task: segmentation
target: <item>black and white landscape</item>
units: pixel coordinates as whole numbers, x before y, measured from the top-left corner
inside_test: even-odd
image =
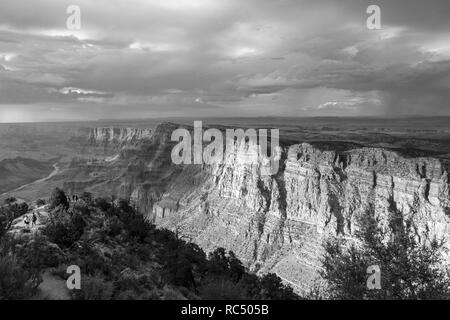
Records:
[[[193,299],[276,300],[317,299],[450,299],[450,18],[450,3],[444,0],[382,1],[205,0],[61,1],[0,1],[0,299]],[[264,128],[270,133],[267,137],[268,153],[261,158]],[[267,158],[278,164],[266,175]],[[210,155],[223,154],[218,162],[207,162]],[[256,149],[257,161],[249,161]],[[259,134],[253,141],[250,132]]]

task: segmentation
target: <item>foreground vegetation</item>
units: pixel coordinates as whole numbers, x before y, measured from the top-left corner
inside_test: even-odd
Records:
[[[323,268],[320,274],[326,285],[320,298],[339,299],[412,299],[416,300],[435,299],[450,299],[450,278],[448,268],[442,255],[445,251],[444,240],[422,234],[422,240],[415,228],[413,218],[415,213],[405,216],[396,206],[394,201],[390,198],[387,216],[387,222],[376,215],[373,207],[369,207],[367,211],[361,216],[359,221],[360,229],[356,234],[356,239],[349,240],[341,239],[332,239],[324,244],[325,254],[323,260]],[[380,271],[380,288],[370,288],[367,284],[368,277],[367,270],[368,266],[377,266]]]
[[[207,255],[199,246],[182,240],[173,232],[156,228],[145,221],[126,200],[93,199],[89,193],[85,193],[76,201],[70,202],[62,190],[55,189],[46,208],[49,214],[46,222],[39,232],[31,232],[26,228],[18,235],[11,232],[13,221],[29,212],[29,206],[12,198],[7,199],[0,209],[0,299],[27,299],[39,296],[39,285],[43,280],[42,275],[46,272],[62,279],[67,279],[67,265],[79,265],[82,276],[82,286],[80,290],[69,291],[71,299],[300,299],[275,274],[268,274],[262,277],[249,273],[232,251],[219,248]],[[391,199],[386,221],[376,216],[374,209],[370,207],[359,219],[360,228],[354,239],[333,238],[324,244],[320,285],[309,294],[307,298],[332,299],[450,299],[450,278],[443,259],[444,245],[443,240],[430,238],[426,242],[417,235],[412,219],[415,214],[405,217]],[[367,287],[367,267],[377,265],[380,270],[380,288],[375,289]],[[38,200],[36,204],[40,206],[46,205],[44,200]]]
[[[248,272],[232,252],[219,248],[208,255],[196,245],[179,239],[173,232],[158,229],[146,222],[126,200],[111,201],[103,198],[92,199],[90,193],[84,193],[78,201],[70,202],[62,190],[56,189],[52,194],[48,206],[49,215],[44,227],[38,232],[16,237],[7,232],[15,219],[28,212],[28,205],[18,203],[11,198],[0,210],[0,299],[26,299],[34,297],[39,291],[38,287],[42,280],[42,275],[45,271],[65,279],[69,276],[66,272],[67,265],[79,265],[82,276],[82,285],[80,290],[71,290],[72,299],[297,299],[291,288],[284,285],[276,275],[270,274],[260,277]],[[41,199],[39,205],[45,203]]]

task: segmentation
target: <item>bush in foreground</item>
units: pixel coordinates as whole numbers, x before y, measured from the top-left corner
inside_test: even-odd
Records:
[[[358,243],[349,244],[342,240],[331,240],[325,244],[325,253],[321,275],[328,284],[327,290],[330,298],[341,299],[450,299],[450,279],[443,260],[444,242],[437,239],[432,239],[428,242],[420,241],[415,231],[413,222],[411,218],[407,218],[397,209],[392,198],[388,214],[389,218],[388,228],[383,228],[375,216],[374,209],[370,208],[362,217],[360,222],[361,231],[357,233]],[[369,290],[366,283],[368,277],[367,268],[372,265],[378,265],[381,271],[381,289],[375,290]]]

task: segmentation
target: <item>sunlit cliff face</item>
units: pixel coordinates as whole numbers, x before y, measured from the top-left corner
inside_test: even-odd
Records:
[[[67,21],[72,15],[66,11],[72,1],[44,0],[32,5],[26,0],[3,0],[0,16],[0,122],[118,118],[136,118],[160,116],[297,116],[426,115],[449,114],[450,82],[449,2],[445,0],[421,1],[376,1],[381,10],[381,30],[369,30],[366,24],[368,3],[355,0],[334,1],[252,0],[243,2],[235,0],[105,1],[76,1],[80,11],[80,29],[69,29]]]

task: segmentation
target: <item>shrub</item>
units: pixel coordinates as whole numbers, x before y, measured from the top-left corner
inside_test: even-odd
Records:
[[[114,266],[111,261],[106,258],[101,251],[92,244],[88,242],[84,241],[80,241],[77,246],[72,252],[70,259],[70,261],[74,261],[74,263],[80,267],[82,273],[88,275],[92,276],[97,275],[101,275],[108,278],[113,274],[113,270]]]
[[[114,287],[112,283],[108,282],[101,278],[97,277],[86,276],[82,278],[81,286],[81,290],[75,290],[71,291],[73,299],[78,300],[107,300],[111,299],[113,293]]]
[[[150,225],[146,222],[144,220],[142,216],[136,216],[135,218],[131,220],[128,224],[124,225],[130,237],[135,238],[142,242],[147,236],[149,232],[151,229]]]
[[[6,206],[7,207],[0,207],[0,238],[9,230],[14,220],[19,217],[27,213],[28,211],[28,206],[25,202],[20,204],[14,203],[14,204]]]
[[[388,228],[383,227],[375,217],[373,208],[369,208],[360,220],[361,229],[356,235],[359,240],[359,244],[347,243],[343,240],[330,240],[325,245],[325,255],[323,259],[323,270],[320,275],[327,283],[330,296],[337,299],[450,299],[450,281],[442,255],[444,243],[435,239],[430,239],[429,243],[422,243],[418,238],[412,221],[396,208],[394,200],[390,199],[390,207],[388,211]],[[379,265],[381,272],[381,290],[368,290],[366,283],[367,279],[366,269],[372,265]]]
[[[195,279],[193,273],[193,266],[185,257],[182,252],[176,251],[171,254],[166,255],[166,262],[163,274],[164,274],[165,278],[169,283],[180,286],[184,286],[190,288],[195,288]]]
[[[113,217],[109,217],[104,220],[102,230],[108,235],[112,237],[114,237],[120,234],[124,229],[124,224],[121,222],[117,216],[111,216]]]
[[[177,291],[172,288],[168,287],[167,286],[164,290],[164,294],[162,298],[164,300],[185,300],[185,298],[182,294],[181,292]]]
[[[135,255],[128,253],[130,252],[125,252],[122,250],[120,251],[114,251],[111,258],[111,263],[113,267],[119,271],[121,271],[126,268],[131,267],[135,267],[139,265],[140,263],[139,258]]]
[[[10,205],[16,202],[18,200],[14,197],[9,197],[5,199],[4,202],[5,204]]]
[[[218,248],[209,254],[209,265],[208,269],[211,274],[220,275],[227,274],[234,282],[238,282],[241,278],[244,273],[245,273],[245,269],[232,251],[229,251],[227,254],[224,248]]]
[[[128,213],[134,213],[134,208],[130,206],[129,201],[130,200],[124,199],[119,199],[118,202],[118,208],[122,211]]]
[[[84,219],[82,218],[80,214],[76,214],[70,215],[66,212],[62,210],[51,212],[50,216],[50,220],[43,230],[43,234],[47,236],[49,240],[57,244],[62,247],[66,248],[71,247],[74,243],[80,239],[84,231],[85,223]]]
[[[259,298],[265,300],[294,300],[298,298],[294,293],[292,288],[284,284],[281,279],[276,274],[270,273],[263,276],[260,280],[260,286],[261,290]]]
[[[80,199],[82,199],[85,203],[90,204],[92,203],[92,194],[88,192],[85,191],[81,194]]]
[[[69,205],[69,204],[68,200],[64,191],[58,188],[55,188],[52,193],[49,200],[49,208],[52,209],[57,207],[60,206],[67,209]]]
[[[73,205],[73,211],[82,215],[83,216],[89,216],[91,212],[91,211],[88,205],[83,203],[78,202]]]
[[[135,295],[140,295],[144,294],[148,290],[153,290],[156,286],[153,280],[149,274],[144,273],[136,271],[133,271],[129,268],[127,268],[121,272],[118,279],[115,282],[115,286],[118,291],[131,291],[135,293]]]
[[[94,202],[94,205],[100,209],[104,212],[106,212],[109,208],[110,210],[111,204],[107,199],[103,198],[96,198]]]
[[[36,236],[36,237],[17,247],[17,254],[20,259],[27,268],[30,269],[39,271],[46,268],[51,267],[56,267],[65,261],[65,257],[63,252],[56,244],[48,242],[44,238],[40,236]]]
[[[0,300],[9,300],[26,299],[31,297],[37,292],[37,288],[41,280],[39,274],[26,269],[19,263],[15,255],[12,255],[4,252],[0,252]]]
[[[239,284],[237,284],[227,279],[219,278],[208,283],[200,289],[200,295],[202,299],[211,300],[247,300],[250,298],[245,295],[246,290]]]

